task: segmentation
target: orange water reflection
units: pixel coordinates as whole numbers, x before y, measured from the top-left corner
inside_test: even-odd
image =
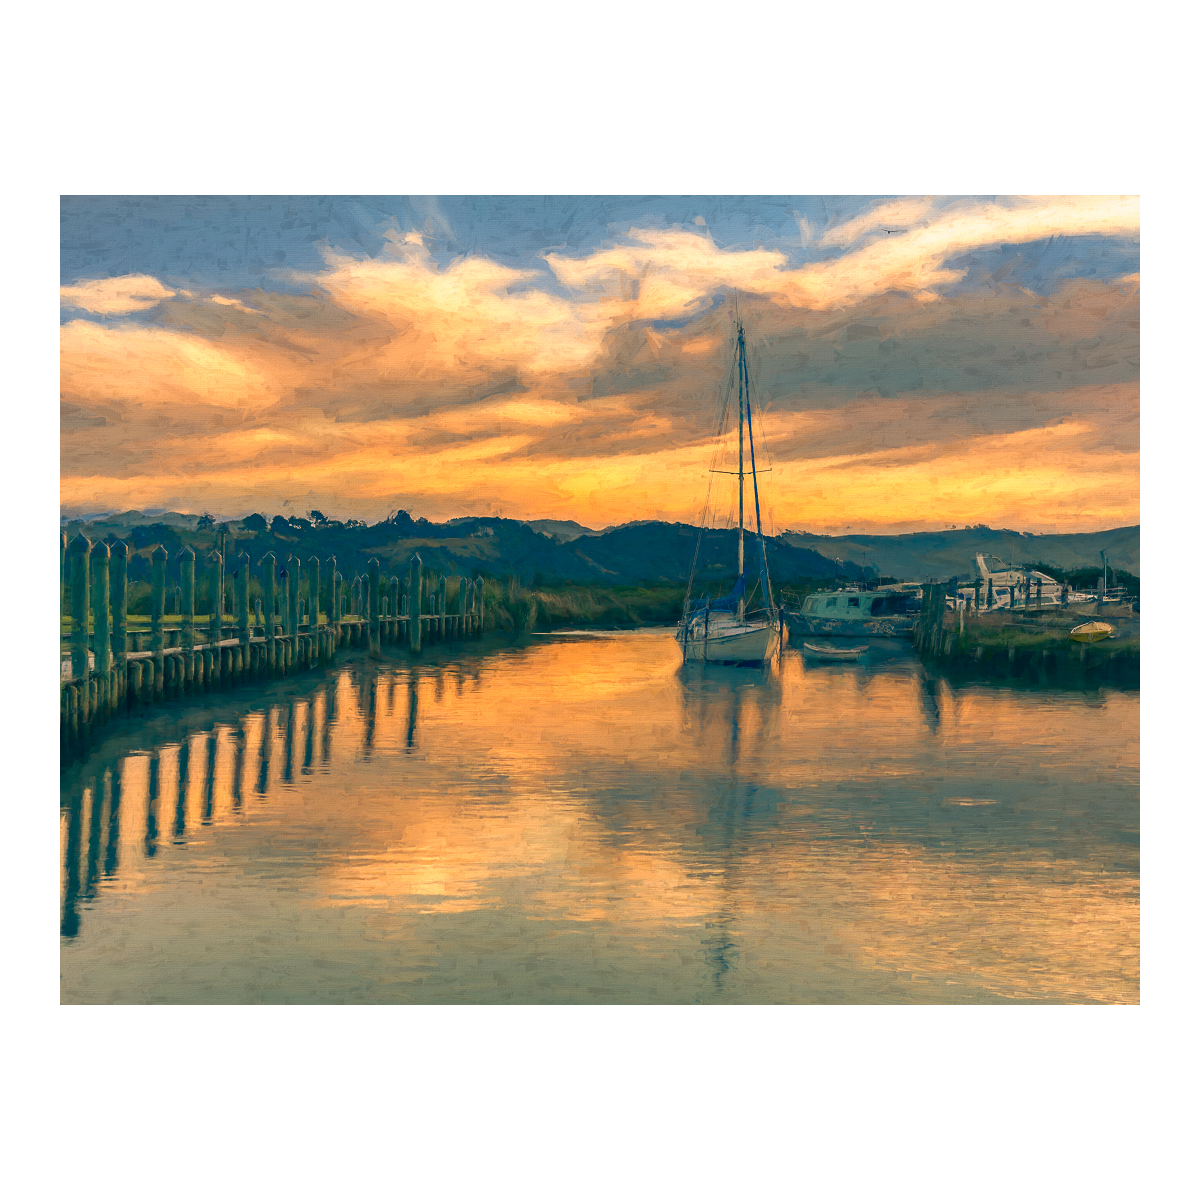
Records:
[[[299,696],[269,695],[240,711],[232,704],[187,729],[159,727],[154,744],[114,748],[63,779],[63,999],[442,1001],[1136,1001],[1138,997],[1137,695],[1112,692],[1090,696],[977,687],[956,690],[926,676],[903,647],[878,648],[860,664],[808,665],[790,653],[769,672],[680,667],[669,634],[553,639],[489,656],[347,665]]]

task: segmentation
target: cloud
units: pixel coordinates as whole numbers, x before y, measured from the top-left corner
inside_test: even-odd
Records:
[[[932,300],[938,288],[960,281],[967,272],[944,265],[950,259],[969,250],[1060,236],[1138,236],[1140,219],[1138,197],[1044,197],[997,202],[957,201],[947,207],[930,200],[888,201],[827,231],[817,244],[824,248],[850,248],[847,254],[790,268],[786,254],[771,250],[720,250],[711,237],[689,230],[631,229],[620,243],[576,258],[547,254],[547,263],[580,304],[589,304],[608,319],[674,319],[694,312],[718,290],[734,289],[757,294],[796,307],[826,311],[895,290]],[[883,226],[904,226],[904,232],[888,235]]]
[[[264,375],[244,358],[207,339],[160,328],[124,324],[113,327],[79,319],[60,327],[60,381],[63,398],[85,404],[138,404],[186,411],[194,405],[224,409],[255,409],[276,399]]]
[[[782,524],[817,529],[921,524],[922,504],[939,520],[1079,528],[1137,520],[1138,280],[1065,281],[1047,298],[1000,281],[983,290],[941,296],[937,288],[962,274],[944,265],[968,249],[1026,237],[1093,232],[1136,237],[1137,201],[1039,198],[1009,201],[892,200],[806,238],[826,260],[796,264],[778,249],[721,249],[705,227],[633,231],[585,255],[548,254],[549,274],[470,255],[439,265],[421,235],[390,233],[386,251],[372,260],[326,251],[324,271],[289,277],[312,292],[174,293],[143,275],[86,284],[92,313],[121,315],[103,304],[159,305],[151,323],[71,320],[62,327],[63,500],[92,507],[157,506],[278,511],[285,497],[340,515],[380,516],[399,505],[433,517],[460,515],[500,501],[509,512],[602,524],[634,518],[696,519],[710,477],[711,435],[731,363],[730,309],[717,301],[735,287],[748,331],[757,398],[768,408],[763,445],[777,464],[766,490]]]
[[[145,275],[132,275],[117,278],[80,281],[74,286],[60,287],[60,300],[64,307],[78,309],[102,315],[120,315],[153,308],[163,300],[176,295],[175,289],[168,288],[152,277]]]

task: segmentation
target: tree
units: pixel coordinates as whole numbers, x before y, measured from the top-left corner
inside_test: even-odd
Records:
[[[308,516],[314,526],[319,527],[326,526],[329,522],[323,513],[318,510],[310,510]]]
[[[215,522],[213,516],[205,511],[198,520],[197,527],[198,530],[207,530],[212,528]]]
[[[243,528],[256,532],[264,532],[267,528],[267,521],[261,514],[253,513],[242,520]]]
[[[272,534],[287,534],[292,532],[292,527],[287,519],[281,515],[277,515],[271,519],[270,527]]]

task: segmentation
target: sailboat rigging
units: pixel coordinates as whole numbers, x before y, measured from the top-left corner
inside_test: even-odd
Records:
[[[749,663],[762,664],[774,658],[781,649],[784,633],[781,615],[774,601],[763,533],[752,420],[750,410],[750,382],[743,325],[738,318],[736,328],[736,369],[738,402],[738,575],[733,589],[727,597],[692,600],[691,596],[699,554],[699,539],[682,615],[676,637],[685,660],[737,664]],[[745,485],[747,473],[744,453],[748,443],[755,515],[759,573],[758,585],[752,591],[752,596],[761,586],[762,608],[747,613],[747,583],[745,569]]]

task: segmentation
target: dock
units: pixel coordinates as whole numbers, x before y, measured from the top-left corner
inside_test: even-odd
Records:
[[[1058,605],[1009,609],[978,610],[969,605],[952,610],[945,606],[952,584],[944,582],[925,584],[920,614],[913,629],[913,644],[919,656],[928,663],[964,677],[1025,678],[1031,682],[1093,686],[1138,687],[1140,680],[1140,637],[1135,633],[1091,644],[1073,642],[1069,636],[1071,627],[1096,619],[1123,624],[1119,613],[1073,612]]]
[[[236,558],[232,577],[234,614],[225,613],[226,565],[220,552],[209,553],[201,568],[208,573],[209,613],[196,612],[196,553],[188,546],[177,555],[180,584],[173,589],[179,624],[166,624],[168,552],[160,545],[151,554],[149,630],[131,628],[128,600],[129,547],[123,541],[93,543],[81,534],[68,544],[63,535],[60,562],[60,614],[70,591],[69,627],[60,656],[61,744],[64,759],[84,752],[100,728],[117,715],[136,712],[182,696],[215,691],[330,665],[342,649],[357,648],[376,658],[388,643],[418,654],[425,643],[479,637],[485,629],[483,580],[433,574],[414,554],[403,577],[382,578],[379,559],[371,558],[366,574],[343,580],[334,557],[288,558],[281,566],[270,552],[254,565],[245,551]],[[257,572],[262,594],[251,608],[251,577]]]

